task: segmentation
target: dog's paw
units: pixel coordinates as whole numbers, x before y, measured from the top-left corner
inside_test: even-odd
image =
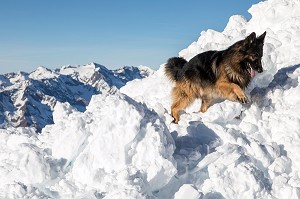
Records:
[[[204,106],[202,105],[200,109],[200,112],[205,113],[207,111],[208,107],[209,106]]]
[[[172,123],[177,124],[178,124],[179,121],[175,119],[173,119]]]
[[[249,101],[246,95],[241,95],[237,96],[238,101],[244,104],[250,103],[249,102]]]

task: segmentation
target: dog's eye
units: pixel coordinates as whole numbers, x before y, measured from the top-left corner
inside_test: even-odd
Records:
[[[256,60],[256,56],[255,55],[251,55],[250,58],[253,62],[254,61]]]

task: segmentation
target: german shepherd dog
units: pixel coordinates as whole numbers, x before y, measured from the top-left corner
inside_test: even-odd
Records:
[[[184,109],[193,102],[197,98],[201,98],[202,102],[200,110],[202,112],[206,112],[209,107],[218,99],[227,99],[231,101],[238,101],[246,104],[248,101],[243,89],[247,87],[253,77],[255,76],[256,72],[262,73],[263,71],[261,60],[263,55],[263,45],[266,32],[256,38],[256,34],[253,32],[244,39],[237,42],[224,50],[216,51],[217,50],[204,52],[197,55],[187,62],[186,60],[180,57],[173,57],[168,60],[165,67],[165,74],[171,81],[175,82],[175,86],[172,91],[173,102],[171,108],[171,114],[174,119],[173,123],[178,123],[179,119],[179,111]]]

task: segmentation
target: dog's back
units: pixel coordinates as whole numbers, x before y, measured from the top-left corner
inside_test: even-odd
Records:
[[[208,51],[199,54],[194,57],[184,66],[183,71],[185,78],[190,81],[196,84],[198,84],[202,86],[207,86],[215,83],[216,79],[217,79],[216,74],[214,70],[218,67],[217,60],[220,54],[218,51]]]
[[[173,57],[168,60],[165,69],[165,73],[168,78],[173,81],[178,82],[184,80],[184,79],[193,83],[198,84],[202,86],[206,86],[215,83],[216,79],[217,79],[215,71],[218,67],[221,57],[221,51],[208,51],[199,54],[194,57],[188,62],[184,59],[180,57]]]

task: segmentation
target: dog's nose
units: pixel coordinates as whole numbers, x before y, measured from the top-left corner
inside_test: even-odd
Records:
[[[262,73],[263,71],[262,67],[261,69],[260,67],[257,71],[258,73]]]

